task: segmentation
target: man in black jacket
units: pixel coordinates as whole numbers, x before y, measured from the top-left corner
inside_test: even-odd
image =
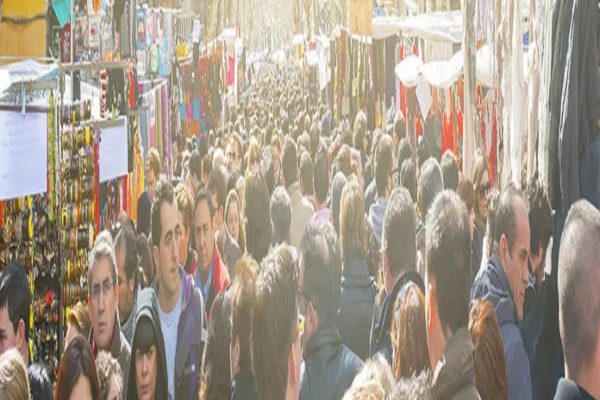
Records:
[[[416,271],[416,219],[412,200],[406,188],[395,189],[390,197],[383,224],[381,253],[383,268],[384,287],[386,296],[379,316],[374,315],[371,331],[370,354],[382,353],[392,366],[392,349],[390,337],[391,325],[395,300],[400,289],[408,282],[414,282],[424,293],[424,287],[422,279]]]
[[[555,400],[586,399],[600,399],[600,317],[600,296],[597,291],[600,284],[600,276],[598,272],[600,267],[600,212],[585,200],[574,203],[567,217],[560,245],[558,274],[559,320],[560,334],[564,350],[566,378],[559,380]]]
[[[299,399],[317,399],[328,400],[341,399],[362,367],[362,361],[349,349],[343,344],[336,325],[341,293],[341,258],[336,233],[331,223],[312,222],[306,227],[300,248],[301,259],[300,268],[300,310],[305,314],[305,328],[303,338],[304,349],[303,354],[305,365]]]

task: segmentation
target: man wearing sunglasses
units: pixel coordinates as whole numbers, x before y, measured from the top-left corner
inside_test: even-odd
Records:
[[[92,328],[90,335],[90,342],[95,357],[101,351],[107,351],[117,360],[123,373],[123,381],[126,382],[130,358],[130,346],[121,329],[118,313],[119,286],[115,250],[111,236],[108,231],[104,231],[97,237],[89,258],[89,268],[87,274],[89,292],[88,307]]]
[[[333,226],[329,223],[314,221],[307,226],[301,242],[300,253],[300,308],[306,319],[305,331],[303,338],[304,349],[303,354],[305,365],[300,395],[300,399],[318,399],[327,400],[340,399],[351,385],[356,375],[362,367],[362,362],[356,354],[343,344],[336,324],[341,294],[341,259],[337,237]]]

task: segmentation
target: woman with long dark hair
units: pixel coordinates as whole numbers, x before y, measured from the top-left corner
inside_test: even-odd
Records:
[[[86,339],[81,335],[77,335],[69,344],[62,356],[58,372],[57,382],[54,394],[54,400],[67,400],[86,399],[99,400],[101,399],[99,382],[91,347]]]

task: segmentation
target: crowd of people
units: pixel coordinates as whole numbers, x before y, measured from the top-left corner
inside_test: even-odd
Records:
[[[176,175],[168,180],[161,172],[161,160],[153,149],[147,154],[146,191],[139,199],[137,222],[123,215],[117,228],[98,234],[88,261],[88,303],[80,303],[68,311],[65,347],[54,384],[31,358],[27,344],[31,302],[28,279],[22,267],[12,262],[0,276],[0,394],[12,399],[267,399],[537,399],[545,379],[538,371],[544,305],[548,300],[545,266],[553,231],[552,211],[542,183],[534,179],[520,190],[510,186],[499,192],[493,189],[483,153],[474,154],[472,176],[463,176],[455,154],[431,155],[423,138],[413,138],[400,111],[390,115],[387,128],[369,131],[366,115],[360,111],[352,123],[336,120],[298,67],[265,65],[222,128],[178,146]],[[558,317],[566,375],[555,387],[554,399],[600,398],[600,273],[600,212],[585,200],[572,205],[561,238],[552,239],[559,248],[558,287]]]

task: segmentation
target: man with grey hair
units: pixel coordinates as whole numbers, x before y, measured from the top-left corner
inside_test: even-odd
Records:
[[[130,346],[121,330],[120,321],[118,315],[118,308],[119,288],[115,250],[111,236],[108,231],[103,231],[97,237],[89,257],[88,271],[87,275],[89,292],[88,307],[92,328],[89,340],[95,357],[99,351],[108,351],[117,360],[123,373],[123,381],[126,382],[130,357]]]
[[[597,292],[600,285],[600,246],[600,212],[589,202],[582,200],[573,205],[567,217],[560,245],[558,273],[559,325],[564,354],[566,378],[559,380],[555,399],[600,399],[600,316],[600,297]]]
[[[291,201],[287,192],[283,186],[278,186],[274,191],[271,197],[270,204],[270,210],[272,229],[272,236],[271,245],[274,247],[280,244],[285,243],[289,244],[290,238],[291,216]]]

